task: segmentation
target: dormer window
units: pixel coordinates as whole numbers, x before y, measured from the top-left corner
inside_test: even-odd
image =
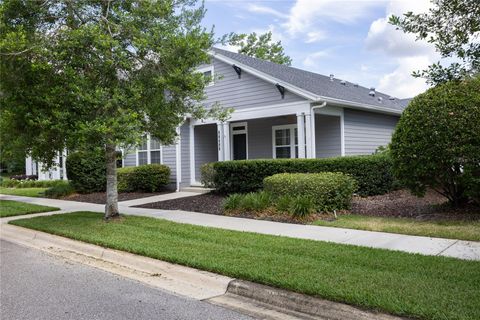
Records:
[[[196,72],[202,73],[205,78],[210,80],[207,84],[206,86],[210,86],[214,84],[214,69],[213,65],[211,66],[209,66],[197,69]]]

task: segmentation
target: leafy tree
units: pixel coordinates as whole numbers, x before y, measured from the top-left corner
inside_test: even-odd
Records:
[[[480,5],[478,0],[432,0],[434,7],[430,9],[428,13],[419,14],[415,14],[411,12],[406,13],[403,17],[391,16],[388,22],[407,33],[416,34],[417,40],[426,40],[435,45],[436,50],[440,53],[443,58],[451,57],[459,59],[461,62],[455,62],[446,67],[442,66],[439,62],[433,64],[423,71],[417,71],[412,74],[416,77],[422,77],[426,78],[428,83],[433,84],[442,83],[451,80],[457,80],[469,75],[479,74],[480,70]]]
[[[50,165],[58,150],[89,150],[100,148],[104,151],[107,168],[107,200],[104,217],[108,219],[118,215],[116,163],[116,149],[136,145],[147,131],[164,143],[172,143],[176,137],[176,127],[181,124],[186,114],[192,114],[200,118],[207,115],[199,103],[203,98],[206,79],[194,71],[198,65],[209,61],[208,50],[212,44],[212,34],[199,25],[206,11],[193,0],[136,1],[86,0],[33,1],[18,0],[4,0],[0,5],[0,73],[1,132],[2,148],[24,146],[33,157]]]
[[[292,59],[284,53],[284,49],[280,41],[272,42],[272,32],[270,31],[264,34],[258,35],[254,32],[250,34],[238,34],[232,33],[224,36],[221,41],[223,44],[227,43],[231,45],[240,47],[238,52],[252,57],[270,61],[275,63],[287,65],[287,66],[291,65]]]
[[[480,202],[480,77],[458,81],[451,81],[432,88],[414,98],[409,104],[402,116],[392,137],[391,150],[394,172],[401,182],[415,194],[420,196],[424,195],[427,188],[432,188],[449,199],[452,204],[459,206],[470,200]]]

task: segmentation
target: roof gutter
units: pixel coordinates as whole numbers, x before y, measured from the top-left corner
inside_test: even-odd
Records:
[[[401,115],[403,111],[366,104],[358,103],[346,100],[322,96],[314,94],[306,90],[280,80],[272,76],[248,66],[238,61],[225,56],[212,50],[211,49],[208,53],[212,56],[225,63],[230,64],[234,64],[243,70],[261,79],[274,84],[278,84],[289,90],[289,91],[314,102],[326,102],[335,104],[339,104],[365,110],[395,115]]]

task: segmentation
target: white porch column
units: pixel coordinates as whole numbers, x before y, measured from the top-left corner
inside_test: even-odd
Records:
[[[305,114],[303,113],[299,113],[301,114],[297,114],[297,122],[298,142],[298,158],[305,158]]]
[[[224,159],[224,133],[223,131],[224,127],[222,123],[218,122],[217,123],[217,132],[218,156],[218,161],[223,161]]]
[[[312,137],[315,133],[316,132],[312,131],[311,113],[306,113],[305,116],[305,132],[306,138],[305,136],[306,144],[306,157],[309,158],[315,158],[315,157],[312,151]]]
[[[228,122],[224,122],[223,125],[223,136],[224,156],[224,160],[231,160],[230,141],[230,123]]]
[[[189,148],[190,154],[189,152],[190,168],[190,184],[193,185],[196,183],[196,179],[195,174],[196,176],[195,169],[195,133],[195,127],[192,122],[192,119],[190,119],[189,130]]]
[[[312,110],[311,117],[310,122],[311,120],[311,129],[312,133],[311,138],[311,146],[312,158],[316,158],[316,135],[315,114],[315,110]]]
[[[32,156],[27,156],[25,160],[25,169],[26,175],[30,175],[34,174],[33,171],[33,161],[31,157]]]

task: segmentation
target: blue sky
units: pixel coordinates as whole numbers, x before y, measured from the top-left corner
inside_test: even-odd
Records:
[[[400,98],[410,97],[424,91],[427,87],[424,80],[411,77],[411,72],[425,67],[439,58],[430,44],[416,41],[413,35],[406,35],[388,24],[388,17],[393,13],[398,15],[408,11],[425,12],[430,5],[428,0],[252,0],[206,0],[207,13],[203,23],[207,27],[214,25],[217,36],[232,32],[243,33],[272,31],[275,40],[281,40],[286,52],[293,60],[292,66],[326,75],[333,74],[337,77],[369,87],[373,86],[378,90]],[[232,50],[236,48],[226,48]]]

